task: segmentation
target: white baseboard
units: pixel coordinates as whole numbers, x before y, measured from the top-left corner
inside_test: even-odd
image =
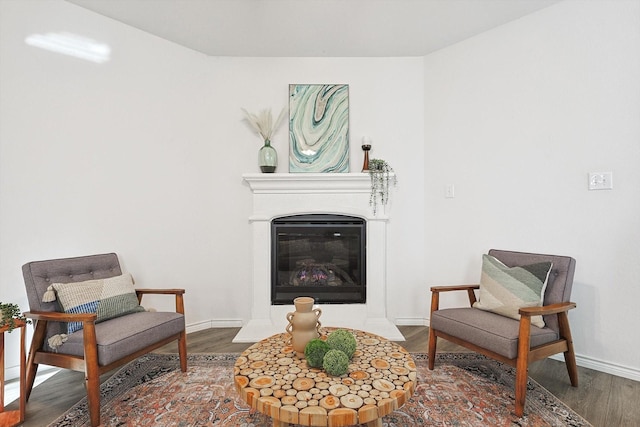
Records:
[[[640,368],[629,367],[579,354],[576,354],[576,363],[578,366],[617,376],[630,379],[636,381],[640,381]],[[429,319],[425,318],[397,318],[395,322],[397,325],[416,326],[420,325],[429,326]],[[557,354],[549,358],[564,362],[564,358],[561,354]]]
[[[636,381],[640,381],[640,369],[637,369],[621,365],[596,359],[586,356],[576,354],[576,362],[578,366],[621,377],[630,379]],[[558,354],[550,357],[553,359],[564,362],[563,355]]]
[[[395,320],[395,324],[399,326],[427,326],[429,325],[428,320],[429,319],[421,318],[396,318]]]
[[[238,328],[243,326],[243,321],[236,319],[210,319],[210,320],[194,323],[187,325],[186,328],[187,333],[191,333],[212,328],[233,328],[238,327]]]

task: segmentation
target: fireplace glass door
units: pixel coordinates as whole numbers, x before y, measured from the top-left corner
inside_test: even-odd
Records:
[[[365,266],[366,254],[366,222],[361,218],[339,215],[311,214],[277,218],[272,221],[271,234],[272,275],[271,298],[272,304],[292,304],[294,298],[301,296],[313,297],[317,303],[366,303],[366,270]]]

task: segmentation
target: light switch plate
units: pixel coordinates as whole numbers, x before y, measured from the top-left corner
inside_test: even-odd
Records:
[[[447,184],[445,188],[445,198],[454,198],[455,196],[455,185],[453,184]]]
[[[588,178],[589,178],[588,185],[588,190],[605,190],[612,189],[613,187],[612,172],[590,172]]]

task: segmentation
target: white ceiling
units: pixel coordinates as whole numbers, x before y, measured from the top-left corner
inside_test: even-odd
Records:
[[[561,0],[67,0],[67,1],[178,44],[212,56],[271,57],[383,57],[422,56],[556,3]]]

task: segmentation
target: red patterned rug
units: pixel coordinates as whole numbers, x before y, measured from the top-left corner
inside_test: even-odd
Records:
[[[195,427],[212,426],[265,427],[273,425],[269,418],[249,408],[236,393],[232,380],[234,363],[238,354],[193,354],[189,356],[189,367],[186,373],[179,372],[177,355],[151,354],[132,362],[113,375],[101,388],[102,409],[101,419],[105,426],[158,426]],[[434,371],[427,370],[427,354],[412,354],[417,366],[419,384],[412,398],[398,410],[383,418],[383,426],[388,427],[433,426],[591,426],[588,422],[552,395],[535,381],[529,380],[524,418],[514,416],[514,369],[472,353],[439,353]],[[48,427],[89,426],[86,397]]]

